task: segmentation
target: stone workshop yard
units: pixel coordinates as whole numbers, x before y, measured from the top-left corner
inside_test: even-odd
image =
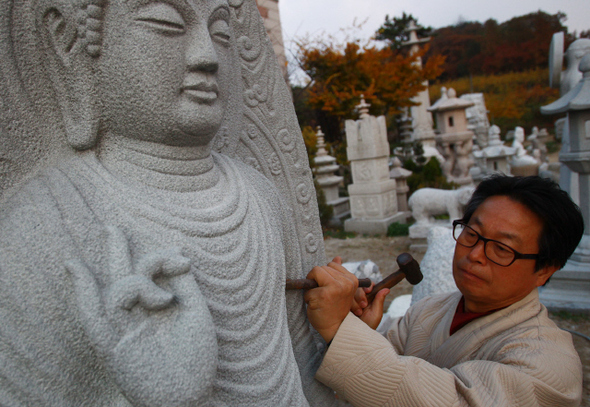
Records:
[[[341,256],[344,262],[350,262],[366,260],[370,259],[379,266],[380,271],[384,277],[397,270],[396,256],[404,252],[408,252],[420,263],[425,253],[417,253],[410,251],[410,240],[408,236],[398,237],[357,237],[343,239],[329,238],[325,240],[326,257],[329,262],[334,256]],[[582,407],[590,407],[590,341],[576,335],[572,335],[576,349],[582,361],[583,369],[583,394]],[[590,337],[590,315],[576,315],[564,312],[551,313],[551,317],[559,327],[578,332]],[[392,289],[386,300],[386,308],[396,296],[412,293],[412,286],[404,280]]]

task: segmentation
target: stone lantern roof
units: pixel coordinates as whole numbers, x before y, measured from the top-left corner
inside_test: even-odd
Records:
[[[402,163],[398,157],[394,157],[391,162],[393,167],[390,171],[390,178],[396,179],[405,179],[412,175],[412,171],[403,168]]]
[[[575,85],[568,93],[556,101],[548,105],[540,108],[543,114],[550,114],[565,113],[569,111],[587,110],[590,109],[590,54],[586,54],[580,62],[579,69],[583,74],[582,80]]]
[[[428,110],[432,112],[442,112],[452,110],[466,109],[474,105],[474,102],[463,99],[457,98],[456,92],[453,88],[449,88],[445,96],[444,94],[435,104],[431,106]]]
[[[496,158],[513,156],[516,152],[516,148],[504,145],[500,138],[500,130],[498,126],[494,125],[490,128],[489,135],[489,139],[488,146],[479,151],[473,151],[474,156],[478,158],[482,157],[491,158]]]

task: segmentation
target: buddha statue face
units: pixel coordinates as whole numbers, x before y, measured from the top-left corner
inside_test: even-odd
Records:
[[[98,133],[177,146],[203,146],[209,143],[219,128],[224,115],[228,94],[224,86],[229,84],[232,57],[230,12],[227,0],[37,0],[48,51],[48,66],[64,120],[69,143],[73,147],[80,150],[94,147]]]
[[[205,145],[211,141],[221,123],[227,98],[222,85],[225,71],[229,64],[231,32],[229,22],[229,8],[225,0],[168,0],[164,2],[145,0],[113,0],[105,9],[102,44],[97,63],[97,90],[100,102],[101,121],[106,131],[117,137],[126,137],[177,146]]]

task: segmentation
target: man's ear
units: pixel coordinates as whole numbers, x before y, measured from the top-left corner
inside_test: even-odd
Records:
[[[547,266],[542,269],[538,271],[534,272],[537,278],[536,286],[539,287],[544,285],[550,278],[555,272],[559,270],[559,267],[555,266]]]
[[[99,118],[96,99],[94,66],[96,58],[89,55],[86,51],[86,43],[79,37],[76,19],[77,13],[71,10],[61,10],[57,7],[51,7],[42,14],[42,28],[47,54],[47,67],[64,121],[68,144],[79,151],[95,146],[99,125]]]

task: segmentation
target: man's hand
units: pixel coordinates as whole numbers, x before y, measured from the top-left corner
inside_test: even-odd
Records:
[[[358,308],[354,301],[355,293],[358,287],[358,279],[341,265],[342,261],[340,257],[336,257],[327,266],[319,267],[314,267],[306,277],[315,280],[320,287],[309,290],[305,293],[304,298],[307,304],[307,312],[310,322],[326,342],[330,342],[338,330],[342,322],[353,308]]]
[[[382,318],[385,298],[390,291],[389,289],[385,288],[380,290],[376,295],[371,304],[368,304],[366,294],[371,293],[375,285],[373,282],[370,287],[358,288],[355,294],[354,300],[355,308],[350,310],[370,327],[373,329],[377,328]]]

